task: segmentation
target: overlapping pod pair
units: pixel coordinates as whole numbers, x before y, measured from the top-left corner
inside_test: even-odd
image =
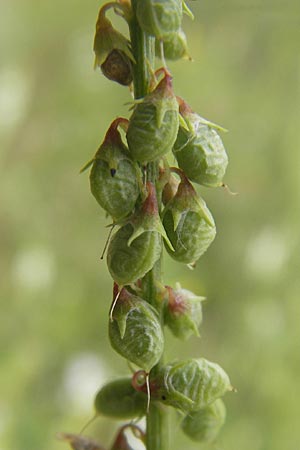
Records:
[[[186,413],[196,412],[206,407],[222,396],[228,391],[233,390],[228,376],[224,370],[217,364],[209,361],[204,358],[192,359],[171,363],[161,367],[158,372],[154,374],[150,373],[150,381],[151,399],[159,401]],[[135,374],[133,378],[133,385],[136,390],[145,392],[146,387],[143,381],[142,372],[140,371]]]
[[[173,249],[168,246],[166,248],[171,257],[180,262],[188,264],[192,264],[197,261],[200,257],[207,249],[214,239],[216,234],[216,229],[214,220],[203,199],[197,193],[185,175],[181,170],[173,168],[172,170],[177,172],[180,176],[181,180],[175,195],[167,204],[163,213],[163,224],[169,239],[173,247]]]
[[[128,121],[122,118],[118,118],[113,121],[108,130],[104,140],[92,161],[92,167],[90,175],[90,186],[92,194],[103,209],[117,221],[127,216],[133,211],[139,195],[139,184],[138,179],[141,175],[137,165],[131,158],[129,151],[122,141],[118,126],[121,124],[127,127]]]
[[[190,180],[196,183],[209,187],[217,187],[223,185],[223,180],[228,162],[226,151],[219,135],[216,130],[222,128],[202,118],[197,114],[193,112],[189,105],[182,99],[178,98],[180,114],[184,120],[186,126],[180,125],[178,135],[173,150],[179,166]]]
[[[157,311],[147,302],[123,288],[120,292],[112,312],[112,319],[109,324],[109,336],[112,347],[127,360],[148,372],[157,364],[161,357],[164,349],[164,337]],[[115,296],[118,289],[116,285]]]
[[[162,250],[162,237],[168,240],[159,216],[157,203],[155,189],[152,183],[148,182],[147,185],[148,196],[142,204],[140,209],[114,234],[109,244],[107,254],[107,265],[113,279],[118,285],[123,286],[134,283],[152,269],[156,261],[160,258]]]

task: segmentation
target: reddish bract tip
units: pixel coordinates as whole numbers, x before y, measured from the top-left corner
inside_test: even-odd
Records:
[[[117,117],[111,124],[109,128],[106,133],[103,144],[107,144],[109,143],[117,145],[123,146],[123,144],[120,133],[118,129],[119,125],[120,126],[125,130],[128,126],[129,121],[126,119],[121,117]]]
[[[178,96],[176,96],[177,101],[179,106],[179,110],[180,114],[184,117],[184,116],[194,112],[193,111],[192,109],[185,101],[185,100]]]
[[[168,307],[171,313],[179,315],[183,314],[186,311],[187,307],[183,297],[180,294],[170,287],[166,285],[166,288],[168,291],[169,296]]]
[[[158,206],[157,201],[155,188],[153,184],[154,183],[148,182],[146,184],[148,195],[142,206],[142,210],[144,214],[153,215],[157,215],[158,213]]]

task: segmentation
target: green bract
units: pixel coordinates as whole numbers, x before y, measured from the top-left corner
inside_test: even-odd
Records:
[[[95,156],[90,175],[90,185],[92,193],[102,208],[116,220],[123,218],[132,212],[139,195],[139,191],[137,177],[138,173],[136,165],[131,159],[128,151],[122,141],[117,127],[120,121],[126,119],[116,119],[111,125],[106,135],[105,139]]]
[[[137,18],[142,29],[150,35],[154,36],[158,39],[162,39],[180,28],[182,19],[182,0],[137,0]]]
[[[128,224],[119,229],[113,236],[108,247],[107,258],[107,264],[112,277],[119,285],[129,285],[145,275],[150,270],[161,255],[162,247],[162,240],[160,234],[155,231],[149,231],[145,232],[134,240],[129,246],[128,242],[132,235],[134,230],[132,225],[129,222]]]
[[[165,58],[171,60],[176,60],[184,58],[189,58],[186,35],[181,29],[167,36],[163,41],[163,50]],[[161,54],[161,50],[160,45],[161,45],[161,41],[156,40],[156,53],[160,58]]]
[[[225,372],[218,364],[211,362],[203,358],[198,359],[191,359],[168,364],[162,368],[159,374],[152,381],[150,375],[150,382],[157,388],[151,393],[151,397],[185,412],[197,411],[205,407],[213,402],[218,398],[224,395],[227,391],[232,389],[228,375]]]
[[[167,153],[172,150],[177,135],[179,123],[178,104],[172,88],[171,76],[167,72],[153,92],[146,96],[143,101],[137,104],[130,119],[127,134],[127,141],[132,158],[143,164],[157,159],[163,156]]]
[[[149,372],[152,367],[157,364],[162,355],[164,347],[164,338],[157,312],[151,305],[142,299],[129,293],[127,290],[123,289],[113,310],[113,320],[109,324],[109,335],[111,344],[114,349],[126,359]]]
[[[215,129],[219,127],[202,118],[197,114],[192,112],[190,108],[183,100],[179,99],[180,105],[180,113],[186,123],[187,128],[180,126],[175,144],[173,150],[179,166],[185,173],[188,178],[192,181],[208,187],[217,187],[222,185],[228,162],[227,154],[220,137]]]
[[[137,213],[131,217],[130,222],[119,229],[112,238],[109,245],[107,255],[107,264],[112,277],[118,285],[122,286],[133,283],[150,271],[161,255],[162,247],[162,235],[166,240],[168,239],[160,220],[154,186],[147,182],[148,196]]]
[[[117,419],[129,419],[143,416],[146,412],[147,398],[142,392],[137,392],[132,386],[130,377],[126,377],[108,383],[102,387],[96,395],[94,403],[97,414],[111,417]]]
[[[214,220],[203,199],[198,196],[196,192],[182,172],[180,175],[182,180],[174,197],[167,205],[163,214],[163,224],[169,239],[172,244],[174,250],[166,246],[168,253],[176,260],[187,264],[191,264],[197,261],[201,255],[205,252],[214,239],[216,234],[216,230]]]
[[[198,442],[207,443],[213,442],[216,438],[219,432],[225,421],[226,415],[226,409],[224,404],[221,399],[217,399],[216,401],[204,408],[198,411],[189,413],[184,419],[181,424],[181,427],[185,434],[191,439]]]
[[[165,309],[165,322],[171,330],[174,335],[179,338],[184,340],[189,338],[193,334],[199,337],[199,327],[202,321],[202,302],[205,298],[197,296],[190,291],[183,289],[179,286],[175,290],[167,286],[168,296],[168,302]]]

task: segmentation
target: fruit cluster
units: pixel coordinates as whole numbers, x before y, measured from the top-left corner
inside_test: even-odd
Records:
[[[99,11],[94,42],[95,64],[109,79],[129,87],[137,81],[134,69],[140,63],[131,42],[114,28],[105,13],[112,9],[127,21],[132,35],[133,23],[141,29],[145,39],[150,39],[164,66],[155,72],[151,68],[151,81],[144,96],[135,100],[131,116],[128,120],[120,117],[112,122],[101,145],[93,158],[85,167],[91,166],[90,179],[91,191],[97,202],[112,219],[114,233],[109,241],[107,251],[107,266],[114,282],[113,301],[110,312],[109,335],[112,347],[127,360],[139,368],[132,376],[113,381],[101,388],[95,399],[96,414],[114,418],[131,419],[144,416],[152,402],[172,407],[182,413],[181,430],[192,439],[201,442],[214,441],[225,419],[225,406],[220,398],[231,388],[228,376],[219,365],[202,358],[162,363],[164,347],[164,326],[168,326],[176,338],[186,339],[193,335],[199,336],[199,329],[202,319],[202,298],[178,285],[174,288],[164,285],[160,277],[155,277],[155,267],[159,264],[164,246],[171,257],[179,262],[193,266],[213,242],[216,232],[213,216],[192,183],[210,187],[222,186],[228,159],[218,132],[223,129],[194,112],[188,104],[174,93],[171,74],[165,65],[165,58],[173,60],[188,57],[186,38],[181,28],[183,11],[192,14],[183,0],[121,0],[105,4]],[[169,161],[175,157],[177,167],[170,166]],[[151,287],[149,295],[149,274],[153,274]]]

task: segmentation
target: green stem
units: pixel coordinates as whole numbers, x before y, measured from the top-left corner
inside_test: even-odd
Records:
[[[134,98],[136,99],[145,97],[151,91],[151,82],[153,78],[153,72],[155,53],[155,39],[142,31],[137,20],[136,15],[137,4],[139,0],[131,0],[132,10],[132,15],[129,24],[132,51],[135,61],[133,68]],[[155,403],[151,401],[149,412],[147,415],[146,446],[146,450],[167,450],[168,446],[168,433],[167,414]],[[155,298],[157,294],[156,286],[155,282],[161,280],[161,258],[155,265],[153,269],[144,277],[143,284],[144,295],[150,304],[155,305]],[[152,181],[155,186],[158,174],[158,168],[156,163],[149,163],[146,169],[148,181]],[[153,371],[157,370],[161,362],[151,370]]]
[[[155,50],[155,39],[149,36],[143,32],[138,23],[135,12],[137,7],[138,0],[132,0],[132,16],[129,23],[132,52],[136,62],[133,66],[134,94],[135,99],[141,98],[148,94],[150,90],[151,80],[153,76],[152,71],[152,67],[154,66]]]

